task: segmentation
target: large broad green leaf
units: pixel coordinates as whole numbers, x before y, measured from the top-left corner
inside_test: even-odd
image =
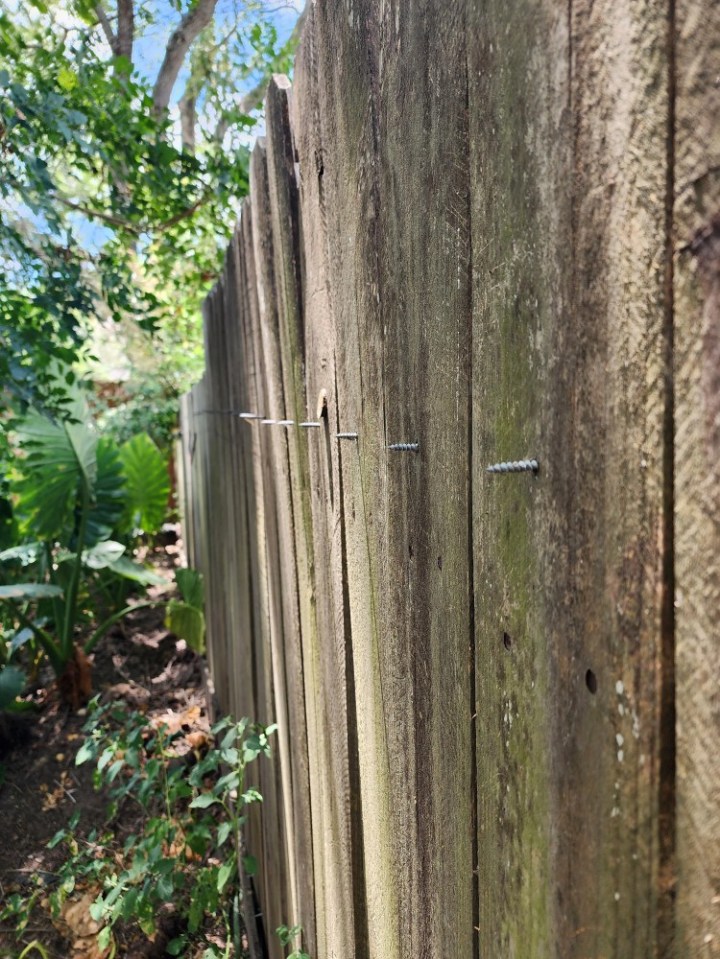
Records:
[[[0,586],[0,600],[13,600],[21,602],[51,598],[58,598],[63,596],[63,590],[58,586],[40,583],[21,583],[12,585]]]
[[[120,456],[126,482],[127,506],[121,522],[121,529],[128,531],[138,528],[149,534],[157,532],[166,518],[168,499],[170,489],[167,467],[164,457],[149,436],[145,433],[139,433],[120,447]]]
[[[18,512],[24,518],[26,527],[41,539],[52,539],[58,537],[72,516],[82,480],[94,482],[96,467],[96,439],[87,427],[79,424],[57,423],[32,410],[25,418],[18,429],[18,440],[26,456],[19,464],[21,478],[16,488],[19,497]]]
[[[75,387],[70,390],[70,396],[63,419],[55,421],[32,409],[17,428],[18,442],[25,456],[18,464],[21,475],[16,491],[19,495],[18,513],[25,518],[26,527],[41,539],[57,538],[72,519],[76,503],[83,486],[93,495],[97,474],[97,437],[89,427],[89,415],[85,401],[79,389]]]
[[[85,545],[90,548],[108,538],[117,526],[126,507],[127,493],[125,478],[117,444],[111,438],[101,437],[97,444],[97,468],[86,528]]]

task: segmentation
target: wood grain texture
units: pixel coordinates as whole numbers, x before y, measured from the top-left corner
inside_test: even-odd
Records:
[[[720,769],[717,758],[717,744],[720,739],[720,651],[720,573],[718,568],[720,499],[720,223],[720,132],[716,121],[720,107],[720,11],[716,5],[679,2],[676,7],[676,128],[674,164],[674,237],[676,244],[675,289],[676,479],[675,483],[677,570],[677,861],[678,957],[720,957]]]
[[[484,4],[473,16],[470,65],[473,222],[473,422],[480,897],[480,950],[499,955],[645,956],[655,948],[658,919],[659,738],[663,503],[665,157],[667,122],[664,8],[657,4],[571,4],[564,11],[549,3]],[[539,477],[483,475],[482,464],[531,456],[541,461]]]
[[[208,370],[182,411],[193,553],[208,576],[209,626],[219,691],[235,704],[242,699],[279,723],[278,762],[261,775],[271,824],[252,834],[264,856],[260,884],[271,927],[300,920],[306,949],[320,959],[470,956],[632,959],[715,955],[720,910],[717,764],[712,760],[718,720],[715,562],[716,462],[720,229],[715,202],[720,152],[714,125],[720,24],[684,0],[571,0],[561,6],[549,0],[342,0],[310,4],[293,88],[279,77],[269,87],[265,140],[252,153],[251,190],[222,278],[205,305]],[[321,427],[307,431],[197,417],[199,405],[246,405],[272,419],[318,420]],[[539,475],[490,476],[490,463],[530,457],[540,460]],[[391,452],[395,442],[418,443],[418,452]],[[231,538],[222,563],[212,544]],[[673,260],[673,242],[695,242]]]
[[[314,832],[316,861],[321,860],[315,875],[317,903],[318,948],[322,955],[366,955],[365,889],[354,685],[345,562],[345,544],[338,445],[335,435],[339,428],[335,381],[335,325],[330,299],[331,276],[328,264],[328,233],[326,228],[323,154],[328,149],[324,142],[319,95],[324,82],[318,55],[319,36],[315,26],[306,32],[297,56],[298,86],[294,89],[291,103],[299,173],[303,283],[305,390],[303,420],[321,423],[307,432],[311,519],[314,548],[314,580],[318,644],[316,690],[310,708],[315,711],[318,740],[317,764],[313,770],[313,805],[320,808],[319,831]],[[314,21],[316,10],[311,9],[307,15]]]
[[[286,428],[273,425],[265,428],[260,435],[267,449],[266,489],[273,492],[276,562],[272,564],[275,575],[270,587],[271,596],[277,604],[273,636],[284,675],[287,715],[288,754],[290,777],[287,792],[292,806],[293,824],[293,896],[296,907],[292,922],[302,921],[310,948],[314,947],[314,926],[312,830],[301,613],[288,442]],[[258,296],[262,365],[266,396],[265,415],[275,420],[292,419],[284,389],[279,297],[283,296],[275,272],[275,257],[266,150],[264,143],[258,143],[253,153],[251,168],[251,195],[255,268]]]

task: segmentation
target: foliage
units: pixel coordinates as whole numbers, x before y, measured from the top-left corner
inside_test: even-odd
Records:
[[[120,524],[121,530],[130,531],[137,528],[151,534],[159,530],[167,515],[168,496],[170,491],[166,461],[154,443],[146,433],[139,433],[128,440],[120,447],[119,456],[125,481],[126,501]]]
[[[299,939],[302,934],[302,927],[299,925],[295,925],[289,928],[283,924],[276,929],[276,933],[283,947],[291,949],[286,959],[310,959],[309,955],[297,947],[293,945],[295,939]]]
[[[241,906],[240,869],[253,872],[255,862],[240,854],[247,807],[263,798],[246,781],[246,768],[259,756],[270,756],[269,737],[275,729],[225,717],[210,730],[216,743],[188,764],[179,758],[177,747],[183,733],[171,733],[166,726],[153,727],[147,717],[110,704],[99,708],[95,702],[86,730],[88,736],[78,752],[76,763],[96,761],[95,787],[108,789],[111,799],[110,816],[114,818],[121,804],[130,800],[139,804],[144,814],[141,828],[121,843],[110,830],[102,834],[93,831],[82,843],[76,835],[77,819],[56,834],[50,846],[64,844],[69,856],[59,870],[59,883],[50,900],[54,911],[59,913],[66,898],[82,883],[98,891],[89,912],[100,925],[99,946],[104,949],[112,943],[114,925],[119,922],[135,923],[149,936],[155,932],[158,914],[171,908],[183,931],[167,946],[169,955],[183,955],[190,942],[201,937],[206,916],[221,917],[229,944],[221,954],[210,942],[205,956],[229,956]],[[235,955],[240,955],[237,940]]]
[[[75,643],[82,601],[93,578],[101,589],[104,575],[120,576],[145,584],[158,581],[156,575],[128,558],[126,544],[110,538],[116,530],[128,531],[139,518],[151,530],[160,526],[167,505],[168,485],[161,456],[148,437],[138,437],[120,449],[110,438],[99,437],[92,428],[80,392],[74,392],[63,419],[52,420],[33,409],[16,425],[17,459],[11,482],[19,533],[25,541],[0,553],[0,575],[15,580],[0,587],[0,598],[11,605],[11,624],[27,630],[41,647],[59,678],[73,661],[79,670],[85,669]],[[35,574],[36,582],[18,581],[16,569],[19,563],[25,576]],[[96,632],[84,646],[87,653],[102,633]],[[37,602],[37,614],[31,618],[27,603]],[[138,479],[142,474],[153,481],[144,486]]]
[[[172,5],[176,19],[167,29],[155,0],[105,6],[80,0],[31,0],[26,4],[0,5],[0,154],[3,164],[0,203],[0,380],[19,400],[54,409],[59,397],[52,364],[89,361],[88,336],[120,321],[147,332],[162,329],[162,356],[172,371],[184,366],[188,334],[199,353],[199,302],[218,271],[240,198],[247,190],[247,135],[255,121],[249,114],[257,102],[239,103],[238,88],[287,65],[290,47],[282,48],[260,4],[249,2],[218,16],[218,0],[180,0]],[[166,33],[166,46],[153,82],[146,65],[149,34]],[[182,54],[173,75],[165,69],[174,49]],[[170,98],[178,82],[185,86],[177,105]]]
[[[198,571],[189,568],[176,570],[176,580],[182,599],[168,601],[165,624],[170,631],[187,642],[190,647],[200,654],[205,653],[205,635],[204,590],[202,576]]]

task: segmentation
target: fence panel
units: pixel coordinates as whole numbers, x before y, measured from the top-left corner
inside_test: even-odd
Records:
[[[322,959],[465,956],[616,957],[716,955],[720,936],[720,777],[713,752],[718,734],[716,496],[717,144],[711,121],[718,94],[711,67],[720,45],[720,21],[690,3],[522,0],[341,0],[309,5],[294,83],[275,77],[267,98],[266,135],[251,155],[251,186],[221,278],[205,306],[207,368],[203,380],[182,403],[182,482],[190,557],[206,574],[211,662],[222,707],[279,725],[276,762],[257,771],[266,815],[249,826],[248,841],[261,861],[256,885],[267,929],[299,920],[308,952]],[[523,460],[539,463],[519,473],[486,472],[491,464]],[[685,254],[675,250],[701,226]]]

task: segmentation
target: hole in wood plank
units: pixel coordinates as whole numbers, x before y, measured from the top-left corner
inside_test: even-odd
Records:
[[[593,696],[597,691],[598,685],[597,678],[594,672],[590,669],[587,669],[585,676],[585,682],[588,689]]]
[[[441,555],[440,554],[437,558],[437,566],[439,570],[442,570],[443,566],[443,560]]]
[[[507,632],[503,632],[503,644],[506,650],[510,651],[512,647],[513,642],[511,636]]]

